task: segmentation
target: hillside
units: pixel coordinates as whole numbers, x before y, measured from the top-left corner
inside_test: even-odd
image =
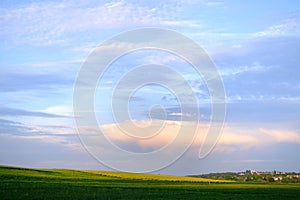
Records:
[[[151,174],[147,174],[105,171],[89,170],[55,169],[33,169],[16,167],[0,166],[0,199],[254,199],[264,199],[268,198],[275,199],[282,199],[284,194],[284,199],[296,199],[300,194],[300,184],[241,184],[233,181],[219,180],[213,180],[204,178]]]
[[[60,169],[36,169],[15,167],[5,166],[0,166],[1,178],[10,177],[15,177],[24,178],[29,177],[33,178],[54,179],[60,179],[65,180],[72,179],[76,179],[76,181],[85,180],[92,180],[115,179],[133,180],[150,181],[158,181],[179,182],[187,182],[210,183],[223,183],[234,182],[229,180],[221,180],[202,178],[182,176],[165,175],[157,174],[130,173],[128,172],[103,171],[97,170],[82,170]]]

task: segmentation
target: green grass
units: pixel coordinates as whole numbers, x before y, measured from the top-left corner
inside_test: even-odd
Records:
[[[149,174],[85,170],[53,169],[34,169],[0,166],[0,199],[253,199],[298,199],[300,195],[300,184],[250,184],[219,180],[213,180],[201,178],[176,176]]]

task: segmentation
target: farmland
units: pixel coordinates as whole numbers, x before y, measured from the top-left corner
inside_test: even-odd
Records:
[[[117,172],[89,170],[53,169],[35,169],[0,166],[0,199],[82,199],[255,199],[297,199],[300,195],[300,184],[265,183],[242,183],[231,181],[179,176]]]

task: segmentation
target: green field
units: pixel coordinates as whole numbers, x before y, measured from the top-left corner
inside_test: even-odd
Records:
[[[201,178],[188,177],[164,175],[159,175],[132,173],[85,170],[53,169],[34,169],[0,166],[0,199],[253,199],[299,199],[300,195],[300,184],[282,184],[276,183],[270,184],[240,183],[229,181],[214,180]]]

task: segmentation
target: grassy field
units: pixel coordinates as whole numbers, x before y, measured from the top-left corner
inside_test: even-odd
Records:
[[[199,178],[175,176],[131,173],[103,171],[81,170],[55,169],[34,169],[0,166],[0,199],[253,199],[299,199],[300,195],[300,184],[250,184],[227,181],[222,181]]]

